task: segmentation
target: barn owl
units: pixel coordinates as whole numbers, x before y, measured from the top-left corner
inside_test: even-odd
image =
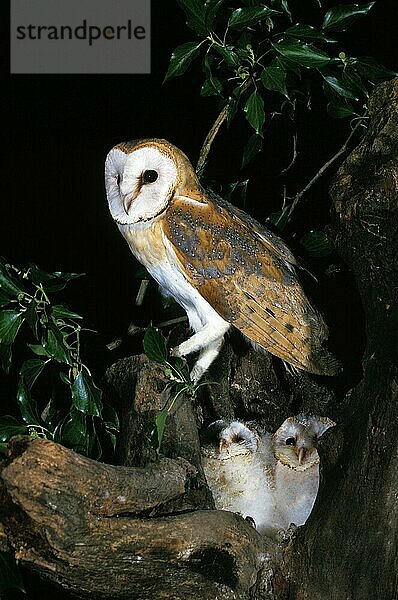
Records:
[[[216,508],[239,513],[245,517],[251,517],[260,533],[273,537],[281,530],[287,529],[292,522],[299,527],[305,523],[313,507],[319,486],[319,455],[316,448],[318,440],[328,428],[336,424],[327,417],[320,417],[299,415],[287,418],[274,435],[264,432],[260,433],[252,426],[236,421],[229,422],[219,421],[209,426],[210,438],[213,442],[202,446],[202,462],[207,481],[213,495]]]
[[[296,259],[281,240],[248,215],[201,186],[190,162],[183,152],[165,140],[148,139],[117,144],[107,155],[105,167],[105,178],[107,197],[111,214],[133,253],[157,282],[163,294],[173,297],[186,311],[193,335],[173,350],[173,355],[182,357],[200,352],[191,372],[192,381],[198,381],[218,354],[226,333],[233,325],[257,347],[267,350],[295,367],[314,373],[333,375],[339,371],[339,363],[321,344],[327,337],[327,328],[322,318],[306,297],[295,273]]]

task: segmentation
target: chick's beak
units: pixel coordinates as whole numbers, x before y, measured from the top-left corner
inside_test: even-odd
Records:
[[[298,462],[300,466],[301,465],[305,456],[306,452],[306,448],[302,447],[298,448],[300,447],[295,446],[294,449],[294,451],[298,458]]]

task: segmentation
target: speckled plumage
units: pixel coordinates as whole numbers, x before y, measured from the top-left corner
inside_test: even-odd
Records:
[[[134,254],[158,282],[163,293],[173,296],[185,309],[195,335],[175,349],[175,355],[184,356],[199,350],[200,354],[193,370],[193,379],[198,380],[218,353],[225,333],[232,324],[254,344],[272,353],[298,368],[315,373],[332,375],[339,371],[338,361],[321,345],[327,337],[327,328],[321,316],[308,300],[296,276],[294,257],[281,240],[246,214],[201,186],[187,157],[177,148],[164,140],[151,139],[119,144],[108,155],[106,163],[106,186],[111,213]],[[143,175],[147,170],[156,171],[157,181],[149,183],[143,182]]]

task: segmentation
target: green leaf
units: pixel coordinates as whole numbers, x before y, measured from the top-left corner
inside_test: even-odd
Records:
[[[163,334],[159,329],[152,326],[149,326],[146,331],[144,336],[143,343],[144,351],[149,360],[159,364],[164,364],[167,360],[168,356],[168,352],[165,338]]]
[[[0,308],[9,304],[11,300],[11,297],[6,293],[0,289]]]
[[[377,63],[377,61],[371,57],[357,57],[359,58],[353,59],[355,67],[360,74],[371,82],[376,83],[389,79],[395,76],[398,76],[398,72],[392,71]]]
[[[236,114],[238,106],[238,103],[236,99],[232,97],[229,97],[228,102],[227,124],[229,126],[231,123]]]
[[[265,67],[261,73],[260,77],[261,81],[265,88],[269,90],[278,92],[285,96],[285,97],[289,98],[288,93],[286,87],[286,73],[274,60],[269,66]]]
[[[300,241],[301,245],[305,248],[309,255],[316,257],[321,257],[329,255],[333,250],[332,245],[325,231],[317,231],[311,230],[302,237]]]
[[[243,29],[255,25],[265,18],[276,14],[280,14],[279,12],[266,6],[258,6],[254,7],[245,7],[234,10],[230,17],[228,22],[228,26],[232,29]]]
[[[177,0],[177,1],[181,8],[185,13],[187,17],[187,26],[198,34],[206,36],[209,32],[206,25],[205,12],[206,8],[203,0]]]
[[[225,0],[206,0],[205,5],[205,24],[207,29],[210,30],[212,29],[214,24],[220,7]]]
[[[86,415],[77,410],[72,410],[69,414],[61,429],[61,442],[79,453],[87,454],[87,430]]]
[[[0,359],[1,365],[5,373],[8,374],[10,369],[12,358],[12,346],[10,345],[0,344]]]
[[[19,311],[15,310],[5,310],[0,312],[0,343],[10,345],[14,342],[16,336],[23,321],[23,313]]]
[[[330,116],[334,118],[346,118],[351,117],[356,114],[355,110],[347,103],[346,105],[332,103],[328,103],[327,107],[327,111]]]
[[[25,318],[29,326],[36,338],[38,338],[38,326],[39,318],[38,305],[36,301],[32,298],[27,307],[25,314]]]
[[[72,366],[72,361],[70,353],[70,350],[66,344],[64,335],[54,322],[49,322],[45,335],[43,343],[44,348],[48,355],[55,359],[57,361]]]
[[[89,456],[94,460],[99,460],[102,455],[102,447],[96,429],[94,421],[92,424],[92,431],[89,436],[88,456]]]
[[[228,67],[235,67],[239,65],[239,59],[237,55],[232,46],[223,46],[219,44],[212,44],[211,49],[220,55],[223,59],[225,63]]]
[[[24,362],[20,370],[20,374],[24,379],[29,389],[33,386],[36,380],[44,369],[46,363],[42,360],[38,359],[29,359]]]
[[[201,95],[204,96],[218,95],[221,94],[222,88],[222,84],[220,80],[212,74],[210,59],[207,53],[204,60],[204,69],[206,76],[206,80],[203,85],[201,91]]]
[[[170,62],[164,81],[166,81],[174,77],[182,75],[188,68],[192,61],[199,53],[200,44],[196,42],[188,42],[176,47],[171,56]]]
[[[11,437],[18,435],[24,435],[28,433],[26,426],[20,423],[12,416],[7,415],[0,417],[0,442],[8,442]]]
[[[282,41],[275,44],[271,43],[276,52],[282,56],[302,66],[312,68],[319,68],[324,66],[330,62],[330,58],[327,53],[312,45],[304,42],[294,41],[289,42],[285,41]]]
[[[40,345],[34,345],[28,344],[28,346],[34,353],[35,354],[39,356],[44,356],[48,357],[50,356],[44,347]]]
[[[242,161],[242,168],[246,167],[253,158],[257,154],[261,151],[262,147],[263,139],[261,135],[253,134],[250,138],[244,150]]]
[[[120,431],[120,423],[118,415],[115,409],[108,402],[103,406],[102,418],[104,425],[107,429],[112,429],[118,432]]]
[[[168,412],[167,406],[159,412],[155,420],[157,439],[156,448],[156,452],[159,453],[164,434]]]
[[[62,305],[53,305],[51,313],[54,319],[62,319],[66,318],[75,319],[83,319],[81,318],[83,317],[76,313],[71,311],[64,306]]]
[[[345,5],[341,4],[335,6],[326,12],[321,28],[340,32],[345,30],[350,26],[358,19],[364,16],[366,16],[375,3],[374,1],[369,3]]]
[[[19,294],[24,293],[23,285],[18,282],[9,272],[6,265],[4,259],[0,259],[0,289],[7,294],[11,296],[18,297]]]
[[[249,97],[244,106],[244,111],[246,115],[246,119],[253,128],[255,130],[256,134],[262,136],[262,130],[264,123],[265,119],[264,104],[264,100],[256,89]]]
[[[323,75],[323,77],[327,85],[328,85],[338,94],[346,98],[354,100],[358,100],[357,96],[349,89],[344,85],[342,81],[337,79],[336,77]]]
[[[76,409],[83,413],[99,417],[101,416],[102,406],[102,391],[95,385],[91,375],[84,371],[81,371],[76,377],[71,386],[73,405]]]
[[[57,271],[53,273],[49,273],[41,269],[33,263],[29,263],[29,269],[33,283],[37,286],[42,285],[45,290],[51,292],[63,290],[70,281],[85,275],[81,273],[70,273]]]
[[[287,29],[282,33],[287,36],[295,38],[300,40],[302,39],[315,41],[319,41],[329,43],[337,43],[334,39],[327,37],[324,33],[320,32],[311,25],[303,24],[298,23]]]
[[[10,589],[17,589],[26,594],[26,592],[22,578],[15,559],[13,555],[9,553],[4,552],[0,552],[0,594]]]
[[[19,407],[23,420],[29,425],[35,425],[40,424],[40,420],[38,416],[36,407],[35,403],[31,397],[29,389],[25,382],[22,376],[19,381],[17,392],[17,403]]]
[[[284,208],[278,211],[272,213],[268,216],[266,220],[271,223],[280,231],[284,230],[288,222],[289,215],[291,204],[286,204]]]

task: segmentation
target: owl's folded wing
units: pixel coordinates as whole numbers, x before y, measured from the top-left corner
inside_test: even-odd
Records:
[[[339,362],[321,345],[329,333],[321,316],[307,299],[294,271],[294,257],[281,240],[272,234],[267,238],[267,230],[252,219],[223,201],[217,203],[210,196],[206,204],[193,203],[177,197],[169,207],[163,222],[165,234],[172,244],[181,268],[190,282],[211,305],[221,317],[232,324],[253,342],[300,369],[316,373],[332,375],[340,370]]]

